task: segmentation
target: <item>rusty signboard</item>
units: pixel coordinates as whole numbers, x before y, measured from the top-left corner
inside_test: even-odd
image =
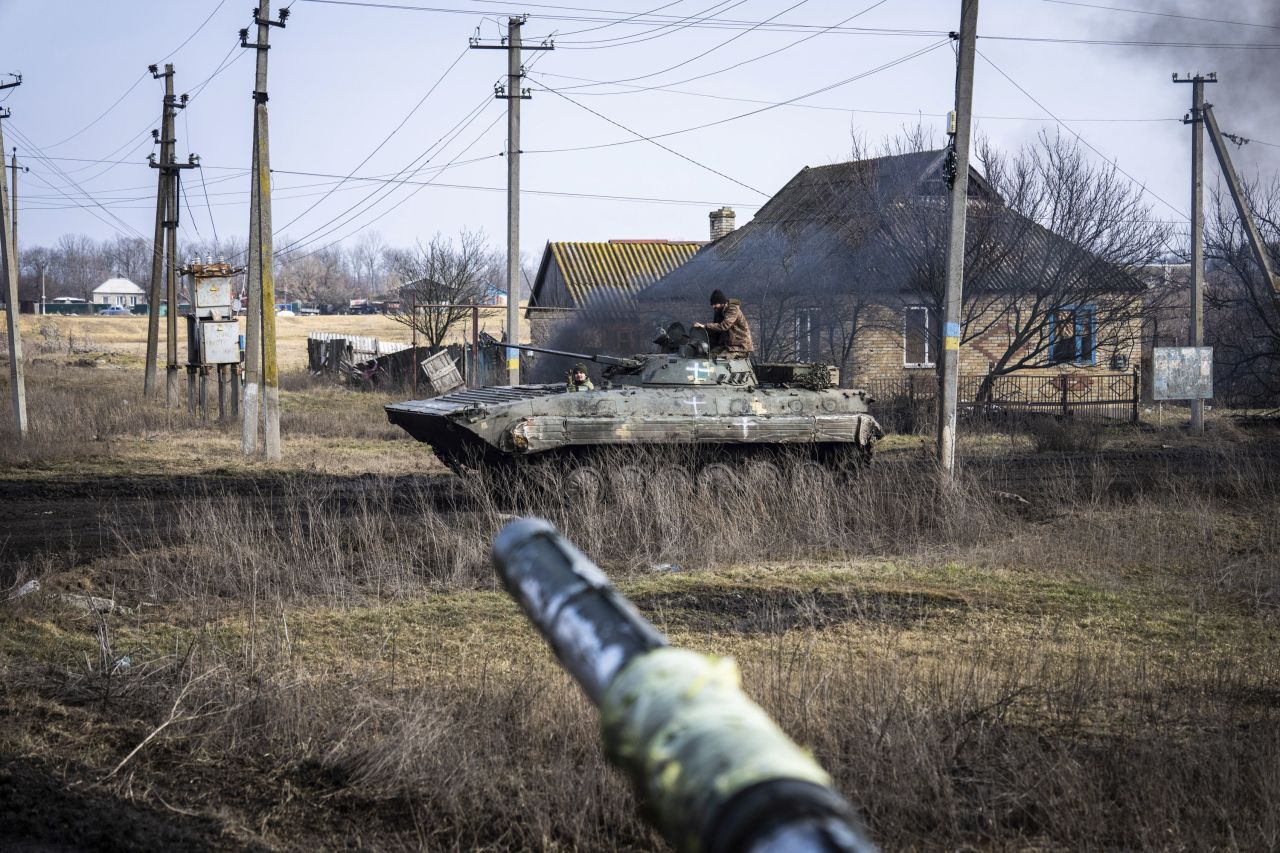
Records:
[[[1213,396],[1212,377],[1213,356],[1211,347],[1158,347],[1153,349],[1153,399],[1158,400],[1181,400],[1208,399]]]

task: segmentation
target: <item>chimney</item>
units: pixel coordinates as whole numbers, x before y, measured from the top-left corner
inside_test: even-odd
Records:
[[[731,233],[735,228],[735,211],[729,207],[723,207],[709,213],[710,225],[710,240],[715,241]]]

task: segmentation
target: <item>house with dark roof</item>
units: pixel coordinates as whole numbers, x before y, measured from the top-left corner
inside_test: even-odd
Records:
[[[823,361],[840,367],[844,384],[920,379],[926,385],[934,384],[940,343],[949,186],[947,150],[910,153],[802,169],[760,209],[752,221],[705,246],[691,259],[636,295],[636,311],[646,328],[660,317],[704,318],[708,294],[715,288],[740,299],[753,327],[758,359],[768,361]],[[982,175],[970,170],[960,372],[976,376],[1002,376],[1014,373],[1073,374],[1071,382],[1089,384],[1088,375],[1130,370],[1140,355],[1142,286],[1133,275],[1011,209]]]

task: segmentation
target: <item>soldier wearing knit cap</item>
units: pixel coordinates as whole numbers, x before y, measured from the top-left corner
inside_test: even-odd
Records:
[[[750,327],[738,299],[729,299],[720,289],[714,289],[710,297],[710,302],[714,312],[713,322],[708,324],[695,323],[693,328],[705,328],[710,334],[712,349],[720,353],[749,356],[754,348]]]
[[[585,364],[581,363],[576,363],[566,378],[566,390],[569,392],[577,392],[590,391],[594,390],[594,385],[588,375]]]

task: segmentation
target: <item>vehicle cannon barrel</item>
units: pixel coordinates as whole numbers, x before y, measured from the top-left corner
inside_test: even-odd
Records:
[[[481,333],[479,340],[482,345],[489,347],[500,347],[553,355],[597,363],[626,370],[637,370],[643,367],[644,359],[619,357],[599,354],[590,354],[569,352],[527,345],[510,343],[498,340],[486,333]]]
[[[558,658],[600,710],[603,745],[609,759],[628,774],[650,820],[678,850],[710,853],[782,851],[872,851],[848,803],[835,791],[826,772],[741,691],[735,662],[669,646],[665,638],[612,586],[602,571],[544,519],[520,519],[505,526],[495,540],[491,557],[503,583],[554,650]]]

